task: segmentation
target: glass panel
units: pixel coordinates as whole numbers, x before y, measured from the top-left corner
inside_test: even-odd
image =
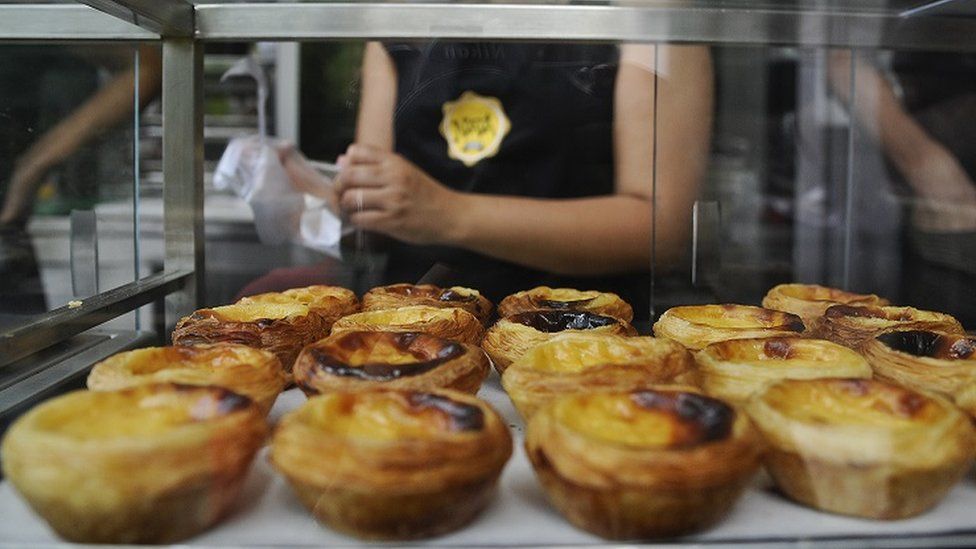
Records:
[[[658,253],[655,304],[658,313],[675,305],[691,303],[727,303],[760,304],[770,287],[787,282],[812,283],[882,296],[897,304],[949,313],[966,326],[973,326],[976,274],[972,262],[976,231],[976,186],[973,182],[973,136],[968,123],[973,113],[972,58],[964,54],[851,50],[722,47],[712,49],[716,65],[717,93],[710,167],[693,214],[693,237],[670,272]],[[659,125],[658,157],[676,134]],[[658,192],[675,183],[658,173]]]
[[[0,258],[6,282],[0,290],[0,331],[21,325],[39,314],[134,280],[136,260],[134,233],[136,174],[133,167],[136,147],[133,113],[136,106],[134,68],[139,48],[130,44],[57,46],[0,44],[0,114],[5,122],[0,127],[0,195],[4,196],[0,222],[4,228]],[[158,55],[152,47],[142,48],[143,67],[153,73],[143,72],[143,101],[158,94]],[[113,324],[131,328],[134,322],[130,316]]]
[[[628,47],[624,53],[615,45],[432,42],[371,44],[373,79],[359,72],[365,50],[362,43],[301,43],[301,86],[297,93],[300,125],[295,156],[285,155],[292,183],[275,180],[278,174],[262,171],[264,190],[284,183],[287,194],[302,185],[313,193],[321,180],[314,169],[328,172],[356,139],[357,105],[366,98],[372,102],[359,118],[359,142],[396,150],[364,158],[345,156],[350,173],[375,170],[377,165],[395,166],[396,172],[383,175],[384,180],[355,183],[341,198],[345,232],[333,255],[328,250],[334,231],[316,239],[307,223],[319,223],[315,208],[290,210],[279,191],[271,198],[249,188],[247,203],[219,175],[207,181],[207,303],[226,303],[244,295],[318,283],[341,284],[362,293],[382,283],[421,281],[478,288],[496,303],[509,293],[539,285],[612,289],[634,303],[639,319],[648,319],[653,137],[654,46]],[[237,58],[207,53],[208,161],[217,159],[229,137],[255,134],[257,93],[254,79],[235,77],[218,85],[217,78]],[[631,105],[642,112],[628,133],[627,174],[630,198],[602,196],[614,194],[614,92],[617,73],[636,89]],[[283,65],[282,50],[294,46],[260,44],[249,52],[271,75],[270,128],[285,128],[287,93],[275,75]],[[403,220],[379,219],[375,225],[357,209],[381,211],[401,206],[387,202],[369,187],[393,185],[403,185],[387,191],[422,196]],[[595,229],[608,238],[613,251],[600,239],[580,240],[579,235]],[[258,140],[243,144],[243,155],[258,154]],[[470,237],[453,234],[469,224],[478,227]],[[623,228],[611,221],[620,214],[632,219]],[[464,134],[451,141],[462,149],[451,149],[446,138],[456,132]],[[698,137],[707,144],[707,126]],[[258,167],[238,166],[242,174]],[[287,234],[268,238],[276,229]],[[303,182],[302,169],[312,170]]]
[[[856,77],[853,187],[855,191],[852,224],[860,230],[853,244],[852,272],[859,280],[879,278],[898,289],[894,295],[899,301],[926,309],[949,312],[969,328],[976,326],[976,260],[976,133],[969,122],[976,114],[976,86],[972,83],[976,59],[971,54],[894,51],[867,52],[833,57],[831,61],[841,67],[854,65]]]
[[[684,7],[758,10],[763,9],[788,9],[816,11],[897,13],[939,2],[920,0],[793,0],[786,1],[752,0],[643,0],[636,2],[613,3],[607,0],[586,1],[586,5],[624,5],[646,7]],[[499,3],[508,4],[557,5],[566,3],[559,0],[507,0]],[[260,0],[193,0],[193,4],[210,4],[257,3]],[[341,0],[315,0],[307,3],[337,3]],[[434,3],[447,4],[469,3],[445,0]],[[403,0],[388,0],[380,3],[403,4]],[[356,0],[364,3],[371,0]],[[284,2],[289,0],[276,0]]]

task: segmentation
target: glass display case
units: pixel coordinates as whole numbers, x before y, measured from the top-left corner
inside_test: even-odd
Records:
[[[506,296],[538,286],[612,292],[629,304],[628,332],[679,341],[695,375],[655,380],[655,384],[699,386],[732,414],[748,415],[766,438],[767,472],[750,476],[735,507],[682,537],[634,535],[608,517],[609,528],[587,527],[586,512],[611,514],[609,496],[589,510],[572,507],[586,486],[555,496],[537,454],[560,437],[526,436],[525,408],[503,391],[501,357],[484,342],[495,368],[477,394],[497,410],[515,445],[493,499],[471,525],[416,543],[452,545],[600,545],[613,539],[744,545],[973,545],[976,537],[970,518],[976,492],[969,466],[976,449],[964,396],[975,385],[976,307],[976,4],[963,0],[539,2],[303,2],[90,0],[79,2],[0,2],[0,273],[0,433],[36,404],[83,385],[92,365],[124,350],[169,343],[177,322],[195,311],[270,292],[319,284],[347,287],[358,295],[394,282],[475,288],[497,307]],[[349,545],[358,540],[321,525],[295,496],[279,458],[262,449],[225,519],[184,541],[208,545]],[[811,363],[822,372],[841,371],[849,350],[868,372],[797,376],[846,378],[841,389],[803,388],[769,402],[719,386],[713,365],[742,352],[682,333],[701,319],[693,315],[721,316],[717,330],[747,329],[749,321],[785,330],[758,352]],[[938,454],[951,438],[963,449],[965,470],[920,466],[931,477],[859,482],[818,456],[782,457],[780,440],[852,453],[844,467],[866,471],[876,453],[890,470],[896,455]],[[31,545],[62,541],[5,478],[0,484],[0,543]],[[958,359],[951,390],[880,372],[875,340],[923,359]],[[837,430],[839,443],[811,427],[776,436],[778,401],[808,398],[812,426],[846,415],[884,424],[889,432]],[[306,401],[294,385],[280,396],[268,416],[273,424]],[[592,453],[596,469],[621,458],[600,453],[627,437],[607,427]],[[796,334],[840,342],[842,347],[808,357]],[[689,484],[700,499],[735,499],[700,478]],[[915,330],[898,341],[875,338],[889,320]],[[920,510],[904,502],[926,485],[940,487]],[[633,502],[643,515],[707,513],[690,506],[679,512]],[[694,311],[669,330],[681,306],[723,305]],[[801,470],[828,483],[788,484]],[[817,311],[786,303],[804,291]],[[851,494],[877,490],[864,511]],[[706,461],[747,459],[727,448]],[[717,422],[718,409],[681,401]],[[868,401],[829,400],[840,394],[874,395]],[[896,419],[870,416],[889,404]],[[909,431],[924,414],[930,430]],[[849,311],[835,302],[876,307]],[[610,412],[590,407],[584,417]]]

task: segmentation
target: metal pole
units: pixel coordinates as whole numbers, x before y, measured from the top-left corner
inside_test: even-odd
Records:
[[[194,273],[183,289],[165,297],[166,328],[172,327],[178,319],[190,313],[203,302],[203,263],[204,257],[203,204],[203,45],[189,38],[168,38],[163,41],[163,85],[162,106],[163,146],[165,271],[188,270]]]

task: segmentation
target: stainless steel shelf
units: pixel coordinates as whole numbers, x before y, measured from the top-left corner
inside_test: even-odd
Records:
[[[193,9],[192,5],[181,0],[79,0],[81,2],[164,37],[187,37],[192,36],[194,30]]]
[[[899,11],[872,9],[843,9],[811,3],[755,8],[743,3],[707,2],[678,4],[660,3],[616,6],[592,5],[569,5],[393,3],[278,3],[196,4],[196,37],[203,40],[317,40],[362,38],[375,39],[419,39],[423,38],[628,41],[855,47],[883,47],[976,50],[976,18],[926,17],[904,17]]]
[[[181,0],[83,0],[106,13],[84,6],[65,4],[0,4],[0,40],[50,39],[142,40],[191,35],[203,41],[264,40],[414,39],[645,41],[656,42],[920,49],[976,51],[976,17],[958,16],[976,11],[974,0],[887,3],[868,0],[853,2],[815,1],[769,2],[738,0],[717,0],[684,2],[656,1],[578,5],[545,2],[494,4],[370,2],[272,2],[200,3],[192,5]]]

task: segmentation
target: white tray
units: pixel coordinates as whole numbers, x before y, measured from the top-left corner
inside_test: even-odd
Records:
[[[757,478],[754,489],[749,490],[727,518],[714,528],[681,541],[704,543],[734,543],[752,546],[758,543],[847,540],[843,545],[872,545],[877,543],[912,547],[933,544],[976,546],[976,482],[971,474],[959,484],[937,508],[919,517],[891,522],[852,519],[814,511],[790,502],[774,492],[765,476]],[[608,543],[570,525],[549,505],[524,454],[522,446],[522,423],[493,373],[479,394],[499,411],[513,428],[515,451],[502,476],[497,496],[491,506],[473,523],[459,531],[436,539],[421,541],[416,545],[465,546],[591,545]],[[258,456],[247,480],[238,509],[227,519],[211,530],[185,542],[190,545],[235,546],[296,545],[301,546],[352,545],[362,543],[319,525],[295,498],[285,480],[270,467],[264,450]],[[0,484],[0,545],[26,545],[55,544],[60,541],[41,519],[33,513],[6,481]],[[293,389],[281,395],[271,413],[272,422],[306,400],[300,391]]]

